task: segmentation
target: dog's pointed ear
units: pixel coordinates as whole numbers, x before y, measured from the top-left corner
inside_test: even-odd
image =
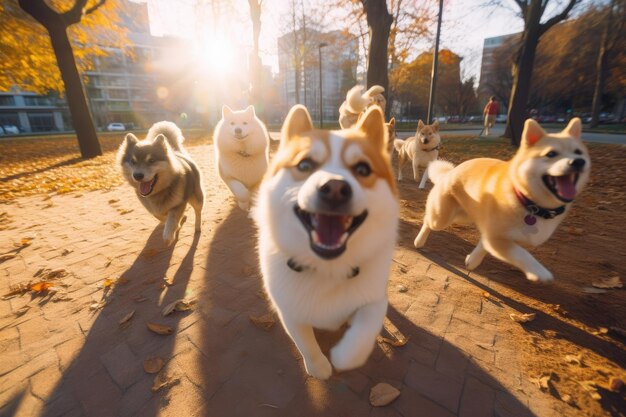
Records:
[[[582,130],[582,122],[580,118],[576,117],[572,119],[571,120],[567,126],[563,131],[563,133],[565,133],[572,137],[579,139],[581,138]]]
[[[167,149],[168,144],[167,139],[163,134],[160,134],[156,136],[153,143],[163,148],[163,149]]]
[[[124,145],[127,146],[134,145],[138,143],[139,140],[138,139],[134,134],[130,133],[129,133],[125,136]]]
[[[395,121],[396,123],[395,117],[392,117],[389,122],[389,125],[393,127],[395,127]]]
[[[371,106],[359,120],[356,127],[367,134],[367,139],[374,144],[377,149],[382,149],[386,147],[388,132],[384,123],[384,116],[381,110],[378,106]]]
[[[424,127],[425,126],[422,120],[420,120],[422,119],[418,120],[417,130],[418,128],[418,130],[422,130]]]
[[[547,134],[534,119],[530,118],[526,120],[522,134],[522,143],[524,143],[528,146],[532,146],[536,143],[543,137]]]
[[[436,120],[432,123],[433,130],[437,132],[439,131],[439,122],[440,121]]]
[[[222,118],[225,118],[229,116],[233,113],[233,110],[227,105],[223,105],[222,110]]]
[[[250,105],[245,109],[245,113],[248,115],[252,115],[250,116],[256,117],[254,106]]]
[[[297,104],[291,108],[286,118],[281,130],[281,144],[287,142],[293,138],[299,136],[303,133],[313,130],[313,124],[310,116],[306,108],[302,105]]]

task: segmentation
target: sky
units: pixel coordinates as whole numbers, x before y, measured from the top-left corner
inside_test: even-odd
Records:
[[[448,0],[444,6],[440,48],[448,48],[464,58],[462,62],[462,77],[467,78],[474,76],[477,82],[479,77],[483,43],[485,38],[519,32],[523,27],[522,19],[517,16],[515,3],[511,0],[503,0],[501,7],[485,7],[486,0]],[[231,48],[240,48],[251,49],[251,28],[247,0],[233,0],[226,3],[226,9],[222,13],[229,16],[216,27],[206,23],[210,18],[210,10],[198,13],[194,6],[199,0],[139,0],[148,2],[152,34],[157,36],[168,35],[197,39],[197,32],[205,33],[205,39],[223,44],[228,43]],[[260,46],[263,63],[271,66],[274,72],[278,72],[277,46],[275,41],[289,25],[285,21],[290,1],[285,0],[264,0],[263,5]],[[326,22],[328,30],[346,27],[340,15],[327,10]],[[416,48],[416,55],[434,45],[427,44]],[[323,4],[323,0],[302,0],[307,4]]]

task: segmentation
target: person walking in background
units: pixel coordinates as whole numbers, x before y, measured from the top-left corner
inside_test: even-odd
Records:
[[[486,136],[489,135],[489,129],[494,126],[496,117],[499,112],[500,105],[496,100],[496,96],[491,96],[489,101],[486,105],[483,111],[484,121],[484,128],[482,133]]]

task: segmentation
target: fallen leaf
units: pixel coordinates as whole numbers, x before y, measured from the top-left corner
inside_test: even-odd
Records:
[[[522,314],[514,313],[510,313],[510,318],[514,321],[520,323],[524,323],[529,322],[534,320],[536,316],[536,313],[530,313]]]
[[[135,311],[136,310],[133,310],[130,312],[120,320],[118,324],[119,324],[120,327],[127,327],[130,323],[130,321],[134,315]]]
[[[173,333],[173,328],[163,325],[160,324],[147,322],[146,324],[148,328],[149,329],[153,332],[162,335],[169,335]]]
[[[399,285],[396,287],[398,292],[402,293],[406,293],[408,290],[409,289],[405,286],[403,285]]]
[[[153,393],[154,393],[164,388],[168,388],[179,383],[181,378],[168,376],[165,372],[160,372],[157,376],[151,389]]]
[[[613,392],[619,392],[621,388],[624,384],[624,382],[621,378],[615,377],[611,377],[609,381],[608,389]]]
[[[607,278],[601,278],[597,280],[592,282],[592,286],[596,288],[607,289],[611,289],[622,288],[623,284],[618,276],[614,276]]]
[[[574,402],[572,396],[568,394],[563,394],[565,395],[561,395],[561,400],[568,404],[568,405],[572,405]]]
[[[111,199],[107,202],[110,204],[113,204],[118,202],[121,200],[117,199]]]
[[[273,313],[268,313],[261,316],[249,316],[250,321],[256,326],[266,331],[268,331],[273,327],[276,322],[275,317]]]
[[[44,275],[45,278],[50,279],[55,279],[64,277],[68,275],[68,271],[63,268],[56,268],[58,269],[51,270],[45,274]]]
[[[599,327],[598,330],[592,332],[593,335],[599,335],[606,334],[608,333],[608,329],[604,327]]]
[[[145,371],[146,372],[151,374],[158,373],[163,367],[165,363],[165,362],[162,358],[156,357],[150,357],[145,360],[144,359],[143,367]]]
[[[138,297],[134,297],[133,300],[138,303],[139,303],[143,302],[147,300],[147,298],[143,296],[136,296]]]
[[[580,381],[578,382],[590,395],[594,400],[599,400],[603,397],[599,394],[596,387],[596,383],[593,381],[587,380],[585,381]]]
[[[385,343],[395,347],[400,347],[405,346],[408,342],[408,338],[400,339],[399,340],[387,338],[385,337],[380,336],[376,339],[381,343]]]
[[[565,361],[568,363],[573,364],[577,364],[578,366],[582,366],[583,364],[582,354],[578,354],[580,355],[566,355],[565,357]]]
[[[530,382],[534,383],[537,387],[543,391],[547,391],[549,388],[549,383],[551,379],[551,374],[549,375],[542,375],[541,377],[537,378],[529,378]]]
[[[65,256],[71,253],[73,251],[66,249],[64,249],[61,254],[63,256]]]
[[[104,307],[106,303],[102,301],[100,302],[96,302],[91,304],[89,308],[90,308],[91,311],[96,311]]]
[[[482,297],[488,300],[489,298],[490,300],[491,294],[485,291],[482,291],[481,293],[481,297]]]
[[[132,209],[118,209],[118,213],[119,211],[120,215],[124,215],[132,212],[134,210]]]
[[[45,281],[42,281],[29,285],[29,290],[36,293],[40,293],[48,291],[48,290],[54,286],[54,284],[50,282]]]
[[[171,303],[166,306],[162,311],[162,316],[166,316],[170,314],[175,311],[180,311],[178,312],[186,311],[190,310],[195,302],[196,301],[192,301],[184,299],[178,299]]]
[[[106,268],[111,265],[112,261],[112,259],[111,258],[107,258],[107,261],[104,266]]]
[[[14,254],[5,254],[0,256],[0,263],[2,263],[8,260],[15,258],[17,256]]]
[[[110,279],[105,279],[103,283],[103,288],[107,288],[111,287],[114,282],[114,280],[109,278]]]
[[[117,229],[117,228],[121,227],[121,224],[117,222],[113,222],[112,224],[111,222],[111,225],[113,229]]]
[[[582,288],[583,292],[590,294],[602,294],[608,292],[606,289],[602,289],[590,287],[584,287]]]
[[[400,395],[400,391],[394,387],[386,383],[378,383],[371,389],[369,397],[370,404],[373,406],[385,406],[389,404],[395,400]]]
[[[20,317],[25,314],[26,314],[28,310],[30,310],[31,307],[26,305],[19,309],[14,313],[16,317]]]
[[[17,242],[14,246],[19,248],[23,248],[28,246],[32,244],[32,240],[35,238],[29,237],[25,238],[22,238],[18,244]]]

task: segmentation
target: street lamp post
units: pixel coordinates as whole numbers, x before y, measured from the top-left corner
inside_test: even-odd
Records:
[[[324,128],[323,127],[323,107],[322,84],[322,48],[328,46],[328,43],[324,42],[320,42],[318,46],[319,56],[319,96],[320,100],[319,107],[319,112],[320,110],[319,117],[320,129]]]
[[[443,7],[443,0],[439,0],[439,10],[437,28],[436,35],[435,48],[433,58],[433,64],[431,76],[431,82],[427,118],[427,124],[432,123],[433,113],[434,112],[435,96],[437,80],[438,58],[441,27]]]

